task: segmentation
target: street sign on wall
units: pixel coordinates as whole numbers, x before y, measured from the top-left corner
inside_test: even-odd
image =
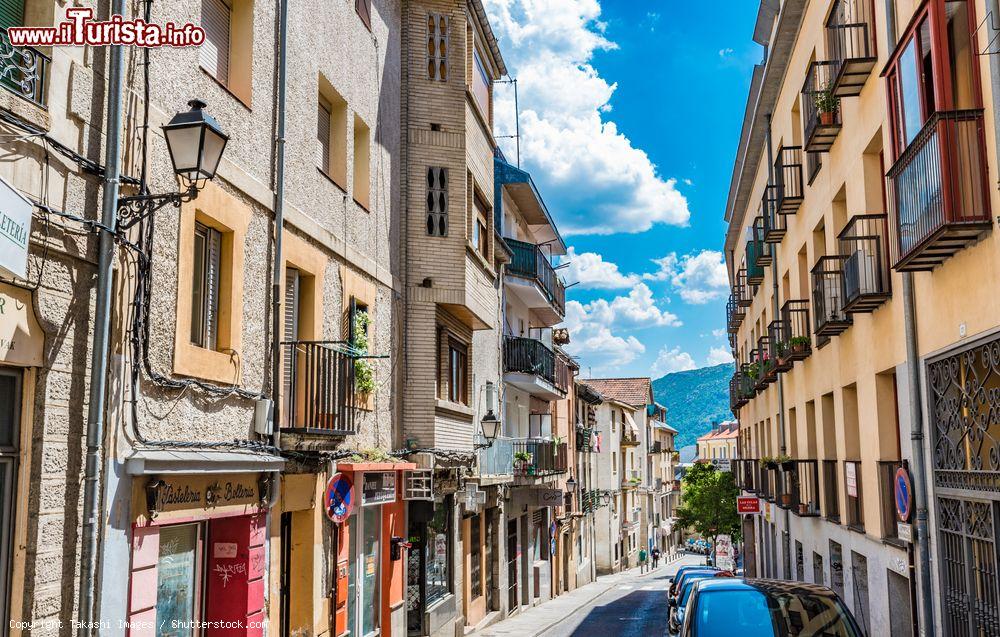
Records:
[[[761,511],[759,498],[751,496],[737,496],[737,512],[740,514],[760,514]]]
[[[844,464],[845,470],[845,481],[847,490],[847,494],[851,497],[858,497],[856,468],[858,466],[852,462],[848,462]]]
[[[33,204],[22,196],[4,180],[0,178],[0,274],[22,278],[26,278],[27,257]]]
[[[324,508],[328,517],[335,523],[343,523],[350,515],[354,505],[354,495],[353,482],[350,477],[342,473],[335,473],[328,482],[324,494]]]

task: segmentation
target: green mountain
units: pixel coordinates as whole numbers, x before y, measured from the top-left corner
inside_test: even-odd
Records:
[[[730,363],[668,374],[652,382],[654,398],[659,403],[667,407],[667,423],[679,431],[674,443],[676,448],[694,444],[697,438],[710,430],[713,420],[718,422],[734,419],[729,407],[729,381],[734,372],[734,365]]]

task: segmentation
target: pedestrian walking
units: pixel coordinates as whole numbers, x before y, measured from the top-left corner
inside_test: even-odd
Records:
[[[642,573],[646,572],[647,568],[647,552],[644,548],[639,550],[639,558],[640,572]]]
[[[655,569],[658,567],[658,563],[661,555],[659,549],[654,547],[651,553],[652,561],[652,568]]]

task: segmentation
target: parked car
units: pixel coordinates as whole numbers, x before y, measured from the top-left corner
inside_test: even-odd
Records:
[[[714,575],[719,569],[702,565],[696,565],[678,573],[673,582],[671,587],[670,594],[670,599],[676,599],[685,581],[695,574],[701,574]]]
[[[673,598],[676,594],[676,584],[683,575],[686,572],[694,570],[704,570],[708,567],[697,565],[685,565],[680,567],[671,579],[671,586],[669,590],[669,596]]]
[[[825,637],[865,637],[861,628],[836,593],[824,586],[791,581],[755,579],[713,578],[698,581],[694,584],[686,606],[680,633],[681,637],[776,637],[821,635]]]
[[[686,605],[693,589],[699,581],[715,578],[724,577],[731,578],[735,575],[731,572],[722,570],[705,572],[698,571],[689,573],[683,583],[679,585],[679,591],[676,599],[670,599],[670,610],[668,622],[668,629],[671,634],[677,634],[682,626],[686,609]]]

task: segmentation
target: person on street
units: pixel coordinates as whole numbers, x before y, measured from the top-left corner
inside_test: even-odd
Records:
[[[651,552],[652,562],[652,568],[655,569],[658,567],[658,563],[660,558],[660,553],[659,549],[654,547]]]
[[[644,548],[640,549],[638,558],[639,560],[640,572],[642,573],[646,572],[647,568],[647,552]]]

